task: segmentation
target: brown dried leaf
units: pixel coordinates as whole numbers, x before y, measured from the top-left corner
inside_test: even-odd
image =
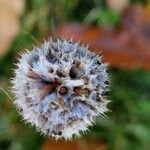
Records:
[[[80,141],[60,141],[60,140],[56,142],[57,141],[48,140],[50,141],[45,142],[45,143],[42,148],[42,150],[107,150],[107,146],[106,143],[101,140],[93,140],[95,139],[86,140],[80,139]]]

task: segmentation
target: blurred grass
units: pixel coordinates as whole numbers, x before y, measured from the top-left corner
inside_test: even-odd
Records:
[[[142,70],[138,70],[122,71],[116,69],[112,69],[112,86],[111,91],[110,98],[112,101],[109,105],[109,107],[111,111],[108,118],[101,119],[101,118],[97,120],[96,128],[95,126],[93,129],[93,136],[94,136],[105,139],[108,143],[110,149],[120,150],[124,149],[147,150],[150,148],[150,117],[149,119],[150,113],[150,92],[149,94],[150,86],[150,72]]]
[[[112,84],[109,99],[113,101],[109,105],[111,112],[108,113],[108,118],[98,118],[95,127],[91,127],[92,131],[82,138],[92,138],[103,139],[111,150],[146,150],[150,149],[150,77],[150,71],[140,70],[119,70],[115,68],[111,68]],[[75,1],[59,0],[27,0],[25,12],[21,19],[21,31],[12,44],[7,54],[0,59],[0,86],[10,94],[10,79],[13,75],[11,70],[16,67],[12,64],[17,61],[16,59],[17,53],[26,48],[32,48],[32,44],[37,44],[37,41],[41,41],[45,35],[49,34],[50,32],[54,34],[57,26],[67,21],[78,21],[82,23],[90,23],[99,26],[99,25],[115,27],[119,23],[120,14],[108,9],[104,0],[79,0]],[[0,89],[0,150],[26,150],[39,149],[45,138],[32,127],[28,124],[25,124],[21,117],[18,114],[16,108],[12,104],[12,102],[4,92]],[[130,0],[131,3],[147,4],[147,0]],[[97,10],[92,17],[90,13]]]
[[[110,149],[120,150],[125,149],[148,150],[150,146],[150,117],[149,119],[150,113],[150,92],[149,94],[150,86],[150,71],[138,70],[123,71],[115,69],[111,69],[112,79],[112,85],[110,94],[110,98],[112,101],[109,105],[110,111],[107,118],[98,118],[97,122],[95,127],[91,127],[92,131],[87,134],[86,138],[91,138],[93,137],[99,139],[103,139],[108,145]],[[0,106],[1,107],[0,114],[0,140],[3,144],[0,144],[1,147],[6,142],[10,147],[20,146],[19,150],[24,149],[22,150],[31,149],[38,149],[44,138],[38,133],[37,133],[35,129],[24,123],[13,106],[12,107],[12,103],[6,95],[2,92],[0,92],[1,97]],[[5,83],[1,83],[2,87],[7,89],[7,82],[3,80]]]

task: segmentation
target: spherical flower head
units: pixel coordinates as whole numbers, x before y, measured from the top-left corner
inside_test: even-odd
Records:
[[[18,66],[15,72],[15,76],[12,81],[13,85],[13,92],[16,98],[15,103],[19,109],[20,113],[26,121],[34,125],[43,133],[53,137],[57,139],[60,138],[70,139],[75,135],[79,136],[82,131],[86,131],[88,127],[93,124],[97,116],[103,116],[106,111],[108,111],[107,106],[108,101],[106,98],[106,94],[108,90],[109,82],[107,71],[107,64],[102,63],[101,57],[88,50],[88,46],[81,45],[78,43],[72,42],[72,40],[68,41],[63,39],[59,39],[54,41],[52,39],[46,42],[45,42],[39,47],[34,47],[32,51],[27,51],[22,54],[17,65]]]

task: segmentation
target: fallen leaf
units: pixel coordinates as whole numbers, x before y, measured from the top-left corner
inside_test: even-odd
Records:
[[[50,140],[46,141],[42,147],[42,150],[107,150],[107,144],[101,140],[94,139],[90,139],[86,140],[80,139],[81,140],[70,141],[66,141],[60,140],[56,141],[54,140]]]

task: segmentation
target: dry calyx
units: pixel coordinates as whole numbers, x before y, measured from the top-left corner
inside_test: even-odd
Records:
[[[12,81],[13,85],[13,92],[16,97],[15,103],[19,109],[21,114],[26,121],[31,123],[37,127],[42,133],[55,137],[56,139],[61,138],[70,139],[74,135],[80,135],[81,131],[86,131],[88,126],[93,124],[97,116],[102,115],[108,110],[106,106],[107,106],[108,101],[106,98],[106,94],[108,90],[109,82],[107,71],[107,65],[102,62],[100,57],[93,53],[88,50],[88,47],[79,44],[72,41],[68,41],[63,39],[59,39],[55,41],[51,40],[43,43],[40,47],[34,47],[33,51],[28,51],[22,54],[18,64],[17,65],[18,67],[15,71],[15,76]]]

